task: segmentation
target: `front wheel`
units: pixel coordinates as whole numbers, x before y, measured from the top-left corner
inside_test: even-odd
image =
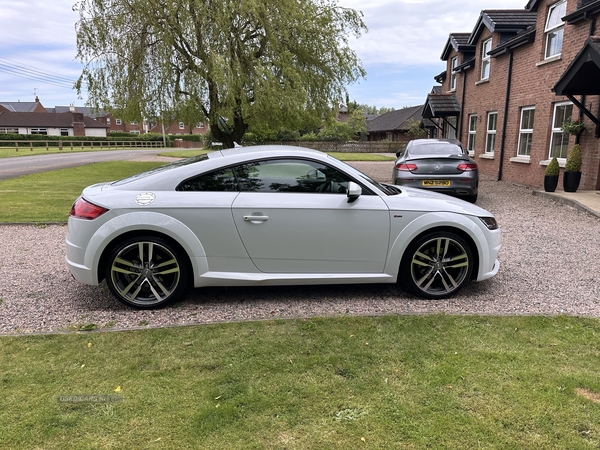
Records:
[[[109,289],[121,303],[141,309],[150,309],[160,307],[177,300],[183,296],[188,286],[189,272],[188,265],[181,250],[169,242],[157,236],[142,236],[128,239],[118,244],[112,249],[105,268],[105,276]]]
[[[473,268],[474,261],[470,247],[462,238],[452,232],[441,231],[425,235],[413,242],[408,248],[402,260],[399,277],[406,288],[417,296],[435,299],[447,297],[456,293],[469,281]]]

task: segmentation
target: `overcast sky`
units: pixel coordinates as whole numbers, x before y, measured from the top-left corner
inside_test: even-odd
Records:
[[[367,72],[366,78],[348,88],[351,100],[374,106],[398,108],[422,104],[435,82],[432,78],[445,69],[445,63],[439,59],[450,32],[472,32],[482,9],[523,9],[527,0],[338,0],[340,5],[362,11],[369,32],[351,44],[358,54]],[[71,9],[77,0],[1,0],[0,13],[0,101],[33,101],[36,93],[45,107],[76,105],[83,107],[87,98],[78,98],[76,92],[70,87],[80,74],[81,65],[75,61],[76,47],[74,25],[79,15]]]

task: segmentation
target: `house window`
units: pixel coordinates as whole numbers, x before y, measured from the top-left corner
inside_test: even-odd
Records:
[[[116,119],[115,121],[116,125],[121,125],[122,123],[121,119]]]
[[[521,156],[530,157],[534,120],[535,107],[533,107],[522,108],[521,112],[520,129],[519,140],[517,156]]]
[[[31,128],[30,130],[30,134],[36,134],[43,135],[47,135],[47,128]]]
[[[131,130],[130,133],[133,134],[140,134],[140,130]]]
[[[204,128],[204,122],[199,122],[198,124],[197,122],[196,128],[202,128],[200,129]]]
[[[138,125],[138,121],[133,121],[129,123],[132,125]]]
[[[179,129],[185,129],[185,125],[184,122],[179,122]]]
[[[558,158],[566,158],[568,149],[569,139],[569,134],[563,132],[561,128],[564,122],[571,118],[573,105],[569,102],[555,103],[552,125],[552,132],[549,158],[557,157]]]
[[[458,65],[458,57],[456,56],[451,59],[451,63],[450,84],[450,90],[456,90],[457,79],[457,75],[454,70],[455,70]]]
[[[475,143],[477,123],[477,114],[473,114],[469,116],[468,142],[467,145],[467,149],[470,153],[474,153],[475,147]]]
[[[65,128],[61,128],[60,131],[60,135],[63,136],[69,136],[69,129]]]
[[[497,118],[497,112],[488,112],[487,122],[486,145],[485,152],[494,154],[495,149],[496,138]]]
[[[0,128],[0,134],[18,134],[19,131],[18,128]]]
[[[446,131],[445,135],[447,139],[456,139],[457,116],[452,116],[447,118]]]
[[[566,0],[554,4],[549,9],[548,15],[545,28],[546,43],[545,46],[545,57],[546,59],[554,56],[561,55],[564,29],[564,24],[562,20],[566,13]]]
[[[108,116],[106,119],[106,124],[109,125],[110,125],[111,121],[111,120]]]
[[[482,53],[481,80],[485,80],[489,78],[490,74],[490,57],[487,52],[491,51],[492,42],[491,38],[482,43]]]

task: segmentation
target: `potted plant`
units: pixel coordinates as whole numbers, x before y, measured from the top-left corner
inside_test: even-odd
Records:
[[[544,190],[547,192],[554,192],[557,188],[559,176],[559,164],[557,158],[554,156],[548,165],[545,170],[544,185]]]
[[[563,186],[565,192],[576,192],[579,186],[581,178],[582,155],[581,154],[580,145],[576,143],[568,156],[565,166],[565,171],[563,175]]]
[[[577,119],[575,120],[565,120],[562,125],[561,130],[566,133],[577,136],[584,132],[586,128],[582,120]]]

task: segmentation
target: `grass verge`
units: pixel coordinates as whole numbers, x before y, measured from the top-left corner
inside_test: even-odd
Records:
[[[318,449],[409,448],[587,449],[600,447],[600,405],[597,401],[600,388],[599,321],[592,319],[561,317],[491,317],[430,315],[426,316],[321,319],[259,322],[120,332],[0,338],[0,361],[3,398],[0,410],[0,448],[36,448],[53,449],[136,448]],[[60,402],[58,396],[109,394],[116,403],[88,396],[81,402]]]
[[[80,194],[83,188],[92,184],[109,180],[117,180],[148,169],[164,164],[160,162],[135,162],[120,161],[114,162],[98,163],[74,168],[57,170],[24,176],[0,181],[0,222],[66,222],[73,202]]]

